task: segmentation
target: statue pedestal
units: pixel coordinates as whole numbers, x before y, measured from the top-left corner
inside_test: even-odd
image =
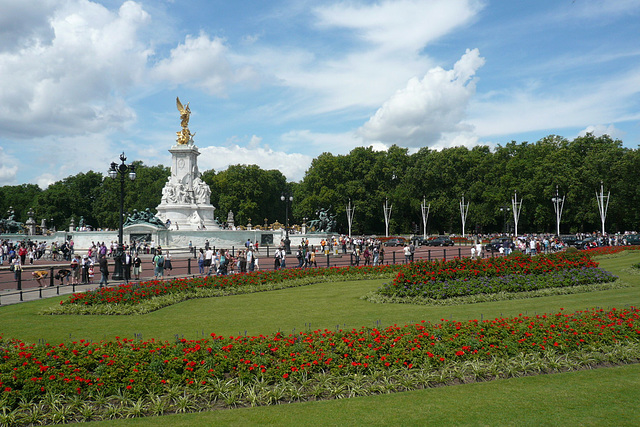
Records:
[[[168,219],[171,221],[171,228],[178,230],[211,230],[218,227],[218,223],[215,221],[214,216],[215,207],[211,205],[181,204],[162,204],[157,207],[158,214],[156,215],[164,221]]]
[[[169,150],[172,155],[171,175],[163,190],[162,202],[157,208],[157,217],[164,222],[170,219],[172,228],[174,227],[178,230],[211,230],[219,226],[214,218],[215,207],[210,204],[210,190],[207,184],[200,179],[200,175],[197,165],[197,157],[200,153],[195,145],[175,145]]]

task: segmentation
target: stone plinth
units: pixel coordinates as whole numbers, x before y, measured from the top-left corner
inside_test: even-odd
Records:
[[[219,227],[214,218],[215,207],[210,202],[210,196],[211,192],[207,184],[202,181],[197,165],[198,148],[192,144],[186,145],[174,145],[169,151],[172,155],[171,175],[163,189],[161,203],[157,208],[157,217],[164,222],[171,220],[170,230],[211,230]]]

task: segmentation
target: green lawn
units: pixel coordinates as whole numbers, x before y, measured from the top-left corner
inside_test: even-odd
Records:
[[[91,423],[106,426],[147,426],[160,425],[183,426],[208,425],[288,425],[296,426],[380,425],[448,425],[551,426],[564,425],[568,426],[637,425],[640,414],[640,364],[620,367],[520,378],[358,398],[216,411],[202,413]]]
[[[5,338],[16,337],[28,342],[58,342],[71,339],[109,340],[115,336],[172,339],[177,335],[186,338],[196,338],[215,333],[225,335],[252,335],[326,328],[330,329],[399,324],[424,320],[437,321],[442,318],[464,319],[556,312],[561,308],[568,312],[593,307],[620,307],[640,304],[640,276],[630,273],[628,267],[640,261],[640,251],[628,251],[609,259],[600,259],[602,267],[617,274],[631,287],[600,292],[444,307],[380,304],[372,304],[359,298],[377,287],[384,281],[363,281],[321,284],[270,292],[189,301],[142,316],[44,316],[36,314],[42,307],[58,304],[61,297],[9,306],[0,307],[1,332]],[[515,379],[337,401],[312,402],[272,407],[250,408],[138,420],[122,421],[128,423],[184,425],[233,424],[367,424],[382,425],[395,424],[554,425],[562,423],[599,424],[630,424],[640,416],[636,402],[640,399],[640,366],[626,366],[617,368]]]

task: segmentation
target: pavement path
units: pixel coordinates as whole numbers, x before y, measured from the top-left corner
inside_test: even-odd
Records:
[[[66,269],[69,265],[68,261],[37,260],[33,265],[25,265],[22,273],[21,290],[17,290],[17,283],[7,264],[0,266],[0,306],[64,295],[96,289],[100,280],[99,270],[96,265],[93,283],[72,285],[66,283],[62,285],[59,280],[51,279],[51,269],[56,273],[58,269]],[[425,259],[451,259],[455,257],[465,257],[470,255],[471,246],[437,247],[423,247],[417,247],[414,260]],[[172,270],[165,270],[165,280],[177,277],[186,277],[199,275],[197,260],[185,252],[181,254],[172,254]],[[338,267],[351,265],[351,256],[341,252],[337,255],[316,255],[318,267]],[[405,259],[402,247],[385,247],[385,264],[404,263]],[[260,270],[274,270],[273,249],[268,255],[263,247],[258,257]],[[153,280],[153,272],[152,255],[141,255],[143,263],[141,281]],[[45,287],[40,288],[31,273],[36,270],[49,270],[49,276],[41,281]],[[287,268],[297,267],[297,260],[293,254],[287,256]],[[109,286],[115,286],[123,283],[123,281],[114,281],[110,279]],[[109,259],[110,271],[113,271],[113,260]],[[293,246],[291,251],[295,253]]]

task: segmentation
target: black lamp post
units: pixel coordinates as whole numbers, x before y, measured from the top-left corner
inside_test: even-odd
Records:
[[[503,214],[503,233],[507,233],[507,223],[506,218],[507,214],[511,209],[505,204],[500,207],[500,210]]]
[[[291,254],[290,242],[289,235],[289,220],[288,215],[289,205],[293,200],[293,196],[288,193],[283,193],[280,200],[285,202],[285,217],[286,215],[285,224],[285,239],[284,241],[286,254]]]
[[[118,244],[115,256],[115,264],[114,273],[112,277],[115,280],[120,280],[124,279],[124,273],[122,265],[123,257],[124,253],[123,236],[124,194],[124,188],[125,176],[128,175],[129,179],[133,181],[136,177],[135,168],[133,164],[125,165],[126,157],[123,152],[120,156],[121,164],[119,165],[112,161],[109,171],[109,176],[113,179],[119,176],[120,178],[120,198],[119,221],[119,225]]]

